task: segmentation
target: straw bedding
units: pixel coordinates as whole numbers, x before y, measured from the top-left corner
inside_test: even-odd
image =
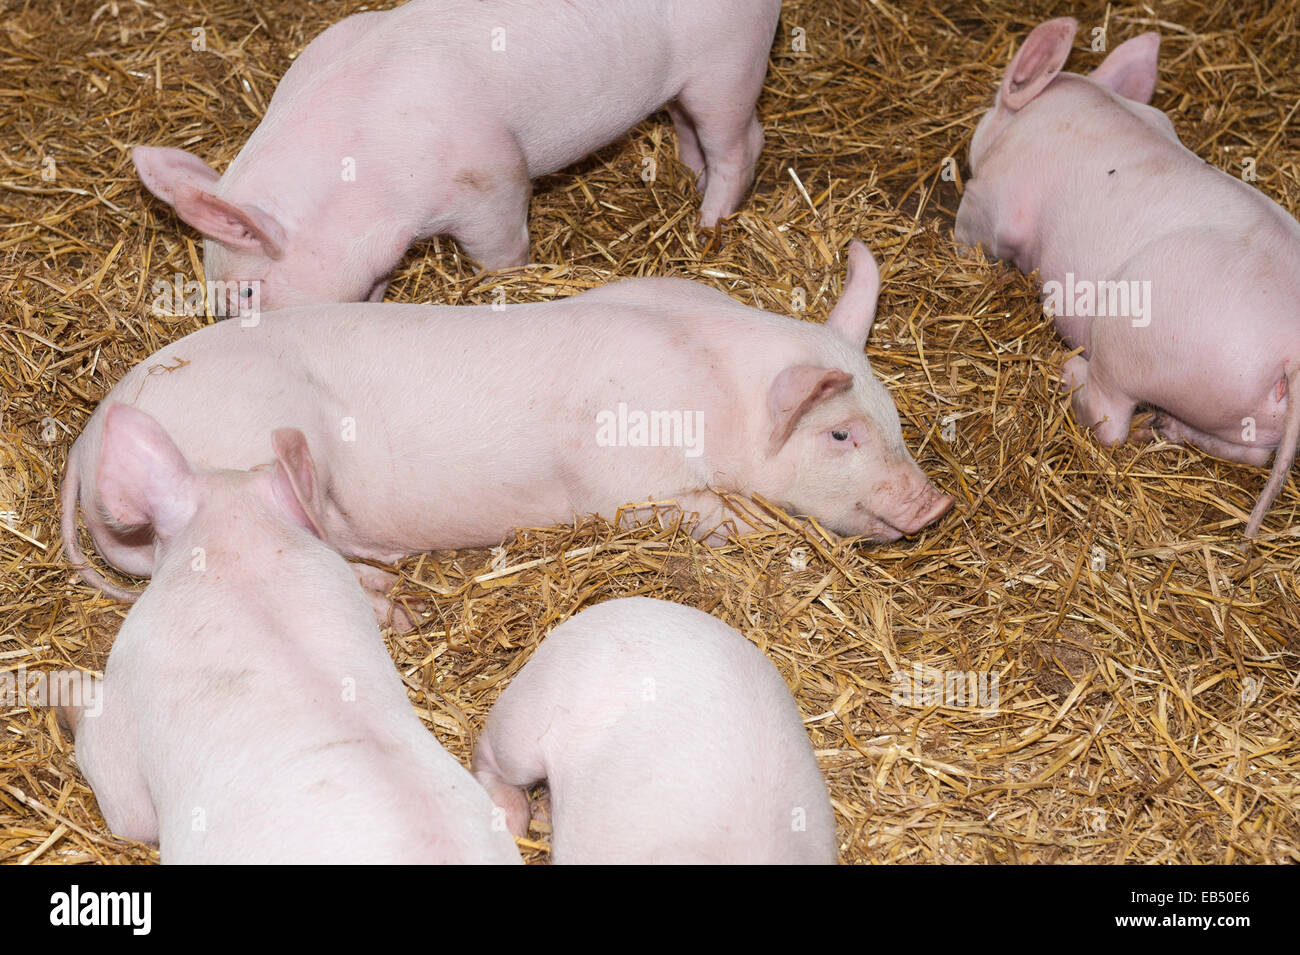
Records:
[[[845,862],[1300,862],[1297,653],[1300,496],[1289,481],[1254,546],[1240,532],[1267,473],[1159,442],[1107,451],[1079,427],[1053,385],[1066,351],[1042,315],[1030,278],[956,249],[951,231],[961,183],[944,176],[948,156],[962,173],[970,135],[1014,48],[1041,19],[1070,12],[1083,24],[1068,68],[1085,72],[1102,58],[1085,45],[1104,26],[1109,46],[1151,28],[1163,38],[1156,100],[1195,153],[1234,174],[1252,158],[1261,191],[1300,212],[1300,3],[1123,5],[787,0],[759,110],[768,136],[753,195],[717,238],[697,232],[698,201],[662,113],[577,167],[537,182],[531,222],[533,266],[482,276],[444,239],[411,252],[387,299],[450,304],[542,300],[635,275],[685,275],[768,310],[820,322],[837,299],[848,241],[863,238],[881,262],[885,289],[868,356],[896,399],[912,453],[958,506],[936,526],[894,545],[868,546],[796,526],[773,508],[764,530],[720,549],[701,545],[679,528],[600,521],[522,531],[502,547],[404,560],[399,595],[429,602],[415,633],[385,636],[417,710],[443,745],[467,763],[487,710],[547,631],[586,605],[616,596],[644,594],[698,606],[743,631],[775,661],[797,699],[830,788]],[[151,316],[152,282],[200,273],[197,237],[139,185],[127,156],[130,144],[186,146],[223,169],[252,131],[293,55],[356,2],[6,2],[0,32],[0,511],[13,513],[0,532],[0,671],[102,667],[126,607],[96,594],[72,575],[58,541],[57,487],[67,451],[99,399],[138,360],[210,320]],[[5,703],[0,705],[0,860],[8,862],[150,862],[156,852],[110,834],[49,711]],[[897,675],[966,673],[997,675],[997,707],[896,703]],[[526,857],[545,861],[546,827],[532,831]],[[643,182],[643,157],[655,157],[657,178]]]

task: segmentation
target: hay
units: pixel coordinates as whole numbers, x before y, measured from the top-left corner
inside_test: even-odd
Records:
[[[800,288],[811,320],[822,320],[838,294],[848,240],[864,238],[883,264],[884,292],[868,355],[897,400],[909,444],[925,469],[960,503],[938,526],[897,545],[870,547],[819,537],[784,523],[715,550],[672,528],[620,528],[604,520],[522,532],[503,548],[407,559],[400,593],[429,601],[430,616],[415,634],[387,637],[416,707],[444,745],[464,761],[487,709],[548,629],[593,601],[637,593],[698,606],[746,632],[778,665],[796,695],[831,790],[845,862],[1300,862],[1296,583],[1300,567],[1300,496],[1289,482],[1253,548],[1240,532],[1266,473],[1160,443],[1106,451],[1082,432],[1052,388],[1065,349],[1042,317],[1029,279],[957,252],[950,235],[960,185],[942,178],[944,157],[959,159],[1015,43],[1057,10],[1043,2],[917,5],[859,0],[787,0],[760,110],[768,136],[753,196],[715,244],[696,232],[697,199],[674,157],[675,139],[662,114],[577,168],[538,182],[531,223],[534,265],[520,272],[478,277],[445,240],[411,253],[388,299],[452,303],[543,300],[624,276],[678,274],[709,283],[748,303],[791,315]],[[192,147],[222,169],[250,133],[293,53],[356,3],[317,5],[295,0],[146,3],[26,4],[0,19],[0,118],[9,148],[0,153],[0,412],[0,511],[14,511],[13,527],[0,527],[0,669],[101,668],[125,609],[73,579],[58,543],[56,489],[66,453],[99,398],[138,360],[207,321],[149,317],[151,282],[198,271],[195,236],[138,185],[125,149],[134,142]],[[1192,151],[1235,173],[1253,156],[1261,190],[1299,212],[1300,3],[1288,0],[1252,20],[1229,4],[1162,3],[1158,18],[1141,6],[1074,5],[1084,40],[1105,21],[1111,45],[1147,28],[1162,32],[1161,81],[1155,98]],[[155,852],[110,835],[49,712],[20,706],[0,709],[0,860],[11,862],[150,862]],[[893,672],[997,674],[998,708],[896,705]],[[545,859],[546,827],[537,828],[527,857]],[[1101,55],[1076,50],[1069,68],[1088,69]],[[643,156],[657,158],[658,181],[641,181]],[[207,52],[191,50],[192,28],[205,27]],[[790,49],[794,27],[806,30],[807,52]],[[55,160],[56,178],[41,179],[44,158]]]

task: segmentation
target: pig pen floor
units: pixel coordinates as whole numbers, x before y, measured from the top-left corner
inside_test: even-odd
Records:
[[[602,520],[522,532],[499,549],[422,556],[402,562],[400,593],[430,606],[415,633],[385,636],[418,712],[442,744],[465,763],[488,709],[546,632],[584,606],[635,593],[690,603],[741,629],[777,664],[798,701],[832,794],[844,862],[1300,862],[1297,583],[1300,572],[1300,494],[1290,481],[1252,547],[1241,530],[1267,473],[1159,442],[1104,450],[1079,428],[1053,386],[1066,351],[1041,313],[1030,278],[956,249],[951,236],[970,135],[1012,52],[1037,22],[1068,11],[1082,21],[1069,69],[1084,73],[1103,57],[1088,48],[1097,27],[1109,46],[1151,28],[1162,34],[1158,105],[1193,152],[1235,175],[1252,164],[1259,190],[1299,212],[1300,2],[1281,2],[1255,20],[1228,4],[1162,3],[1158,19],[1141,7],[1009,2],[870,3],[865,0],[787,0],[759,108],[767,135],[754,192],[714,245],[696,229],[698,202],[663,113],[581,165],[537,183],[531,222],[533,266],[482,276],[445,240],[412,251],[388,293],[388,301],[466,303],[538,301],[635,275],[683,275],[775,312],[821,322],[837,298],[848,241],[863,238],[883,265],[883,298],[868,357],[897,400],[909,446],[936,484],[959,500],[941,523],[894,545],[870,546],[799,528],[774,511],[765,530],[715,550],[675,528],[621,528]],[[251,132],[291,58],[329,23],[361,5],[181,0],[155,5],[54,0],[0,13],[0,401],[0,672],[102,667],[127,607],[97,594],[71,573],[58,539],[57,489],[66,454],[97,402],[134,363],[210,320],[151,315],[154,282],[197,277],[202,255],[194,234],[139,185],[128,157],[130,144],[187,146],[223,169]],[[111,835],[49,711],[0,699],[0,861],[55,863],[156,861],[156,851]],[[968,673],[997,691],[992,706],[939,705],[900,695],[911,682]],[[524,850],[529,861],[546,861],[547,832],[536,828]]]

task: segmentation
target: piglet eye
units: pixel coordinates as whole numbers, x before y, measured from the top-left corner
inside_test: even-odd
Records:
[[[242,289],[239,294],[246,299],[251,299],[253,294],[253,290],[251,287],[247,287]]]
[[[833,430],[831,433],[833,438],[837,441],[846,441],[849,437],[849,430]]]

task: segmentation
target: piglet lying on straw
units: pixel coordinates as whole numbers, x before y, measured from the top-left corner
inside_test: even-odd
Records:
[[[474,773],[506,814],[506,822],[516,835],[525,835],[531,815],[524,789],[545,779],[551,808],[553,862],[559,863],[833,863],[837,856],[835,818],[799,712],[779,672],[758,648],[720,620],[692,608],[643,597],[608,601],[585,610],[553,630],[492,708],[474,758]]]
[[[346,862],[521,863],[483,788],[442,748],[415,715],[361,590],[342,558],[318,538],[321,498],[308,446],[301,432],[286,428],[273,433],[275,464],[250,471],[195,471],[153,418],[128,406],[113,406],[104,416],[97,480],[108,513],[121,524],[150,524],[157,541],[153,580],[128,615],[113,646],[102,683],[70,670],[53,675],[49,695],[76,736],[76,757],[112,830],[125,838],[158,843],[164,863]]]

